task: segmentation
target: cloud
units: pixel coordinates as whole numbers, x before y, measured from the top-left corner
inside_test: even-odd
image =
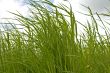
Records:
[[[91,21],[91,18],[87,16],[80,13],[77,12],[88,13],[88,9],[87,9],[80,4],[82,4],[86,6],[90,7],[94,14],[95,12],[102,13],[106,13],[106,9],[107,7],[110,11],[109,7],[110,9],[110,1],[108,0],[65,0],[67,1],[63,0],[54,0],[54,4],[59,5],[59,3],[63,4],[67,6],[69,6],[69,3],[72,5],[73,11],[75,15],[76,19],[77,20],[81,22],[82,24],[86,25],[87,24],[87,20],[90,21]],[[79,28],[78,27],[78,32],[84,31],[83,30],[83,29],[81,25],[79,24],[77,24]],[[109,17],[100,17],[103,18],[101,19],[110,23],[110,21],[106,19],[110,19]],[[100,27],[99,30],[101,34],[105,34],[104,30]],[[97,20],[97,21],[100,25],[101,26],[103,26],[102,23]],[[97,16],[95,15],[93,16],[97,19]],[[106,25],[109,29],[110,27],[110,26]]]
[[[14,0],[2,0],[0,3],[0,18],[10,18],[15,16],[11,14],[7,11],[15,12],[19,11],[20,12],[23,14],[27,14],[24,12],[27,12],[27,7],[26,6],[22,6],[20,5],[21,3]]]
[[[23,0],[1,0],[0,3],[0,23],[8,23],[7,22],[7,20],[3,18],[13,18],[16,16],[12,14],[8,12],[8,11],[16,13],[17,11],[23,15],[26,16],[28,15],[28,10],[27,5],[23,5],[23,1],[22,3]],[[0,25],[1,30],[2,29],[4,28],[1,28],[2,27],[8,26],[6,27],[10,26],[9,27],[11,30],[11,26],[8,24],[9,25],[4,24],[6,25],[2,24]],[[16,21],[14,21],[12,22],[19,23]],[[12,20],[8,19],[8,21],[12,21]]]
[[[104,8],[110,8],[110,0],[79,0],[80,4],[83,4],[90,7],[94,12],[105,12],[106,9]],[[84,8],[83,7],[83,9],[84,9]]]

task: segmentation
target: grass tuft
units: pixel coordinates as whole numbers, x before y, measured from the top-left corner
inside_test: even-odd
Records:
[[[109,32],[106,28],[106,26],[104,29],[106,33],[107,34],[103,37],[99,32],[99,25],[94,17],[90,8],[88,8],[91,18],[92,22],[87,21],[87,26],[83,24],[82,25],[84,26],[85,34],[83,31],[82,35],[78,35],[78,31],[77,30],[81,27],[77,27],[78,24],[71,7],[67,7],[63,5],[57,6],[48,1],[42,1],[43,5],[39,4],[39,3],[34,1],[30,1],[30,3],[31,9],[30,7],[31,16],[29,17],[25,17],[19,13],[20,14],[12,13],[17,16],[16,17],[16,18],[24,28],[25,32],[21,32],[15,27],[14,26],[15,30],[14,31],[4,32],[5,33],[0,32],[0,73],[110,73],[110,41]],[[47,4],[51,6],[53,10],[49,10],[45,5]],[[97,15],[102,23],[104,22],[101,19],[99,14],[97,12]],[[64,14],[58,10],[64,11],[66,13]],[[69,20],[65,19],[69,17]]]

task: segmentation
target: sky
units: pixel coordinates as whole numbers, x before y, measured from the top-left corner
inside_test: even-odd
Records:
[[[73,7],[74,12],[77,11],[75,12],[80,11],[84,12],[87,10],[85,8],[80,5],[81,4],[83,4],[90,7],[93,11],[94,12],[102,12],[106,11],[106,8],[110,7],[110,1],[109,0],[66,0],[66,1],[64,0],[49,0],[55,4],[64,3],[66,5],[68,5],[68,3],[66,2],[69,1]],[[14,16],[8,12],[7,11],[15,12],[19,11],[21,13],[26,16],[27,15],[28,15],[27,11],[28,11],[27,5],[23,3],[29,0],[0,0],[0,19],[3,18],[10,18]]]
[[[11,18],[15,16],[11,14],[7,11],[16,12],[17,12],[17,11],[24,15],[25,16],[29,15],[28,14],[27,12],[28,12],[27,4],[25,2],[29,1],[27,0],[0,0],[0,19],[3,18]],[[54,0],[51,0],[52,3]]]
[[[91,21],[90,17],[84,15],[78,12],[87,13],[88,13],[88,9],[87,9],[81,5],[84,5],[91,8],[92,12],[94,13],[98,12],[96,13],[107,13],[107,9],[110,10],[110,0],[54,0],[54,4],[59,5],[59,3],[64,4],[68,6],[69,6],[69,3],[72,5],[73,11],[75,15],[76,19],[77,20],[78,20],[82,23],[86,25],[87,24],[87,20]],[[110,23],[110,20],[109,22],[110,18],[110,17],[107,17],[101,16],[102,20],[106,21]],[[103,35],[105,35],[105,33],[103,29],[101,28],[99,28],[100,33]],[[81,25],[79,25],[77,26],[81,28],[78,28],[79,31],[83,31],[83,27],[82,29]],[[98,21],[98,19],[97,22],[101,25],[99,26],[103,26],[101,24],[101,22]],[[97,16],[95,15],[93,16],[97,19]],[[107,24],[106,26],[110,28],[109,24],[108,26]]]
[[[29,12],[28,9],[28,5],[25,3],[29,1],[28,0],[0,0],[0,23],[5,23],[8,21],[11,21],[9,18],[13,18],[16,16],[8,12],[18,13],[16,12],[18,12],[22,14],[24,16],[28,16]],[[7,28],[6,27],[12,29],[10,25],[8,24],[4,24],[2,25],[0,24],[0,29],[4,30],[3,29],[3,27]],[[18,24],[18,22],[17,21],[13,21],[14,22]],[[52,2],[55,0],[50,0]],[[17,27],[22,28],[20,26]],[[9,20],[4,19],[6,18]],[[38,0],[36,0],[36,1],[37,1]],[[49,6],[49,8],[50,8],[50,7]],[[9,27],[7,27],[7,26],[8,26]]]
[[[55,3],[67,3],[67,1],[69,1],[74,8],[75,6],[76,10],[77,8],[79,9],[86,10],[80,5],[82,4],[86,6],[88,6],[95,12],[102,12],[106,9],[104,8],[110,8],[110,0],[58,0],[54,0]],[[76,6],[77,5],[79,6]],[[81,8],[78,8],[79,7]]]
[[[80,22],[85,23],[89,17],[87,17],[77,12],[84,12],[84,13],[88,12],[85,8],[80,5],[82,4],[90,7],[94,13],[96,12],[101,13],[102,12],[106,12],[106,8],[108,8],[109,10],[110,6],[110,1],[108,0],[49,0],[52,2],[57,5],[60,3],[62,3],[68,6],[69,6],[69,3],[67,2],[70,2],[73,8],[73,10],[75,14],[77,20],[80,20]],[[29,0],[0,0],[0,23],[5,21],[4,20],[3,18],[14,18],[14,15],[10,14],[8,11],[14,12],[18,12],[17,11],[24,15],[24,16],[28,16],[28,12],[27,14],[28,11],[27,4],[24,3]]]
[[[94,12],[104,12],[106,8],[110,8],[110,0],[79,0],[80,3],[90,7]]]
[[[23,0],[0,0],[0,23],[4,23],[8,21],[11,21],[9,20],[3,19],[5,18],[10,19],[8,18],[12,18],[16,17],[12,14],[7,11],[14,12],[16,13],[17,11],[24,15],[25,16],[27,16],[29,14],[27,13],[28,11],[27,5],[23,2],[26,2]],[[0,25],[0,29],[3,30],[3,27],[8,27],[6,26],[10,27],[11,30],[11,28],[9,24],[5,25],[7,24],[2,24],[4,25]],[[12,21],[17,23],[19,22],[16,21]]]
[[[22,5],[23,3],[22,4],[23,0],[0,0],[0,18],[9,18],[14,16],[7,11],[15,12],[20,11],[24,16],[26,11],[27,11],[27,7],[24,5]]]
[[[64,4],[69,6],[67,2],[68,1],[70,2],[73,7],[74,12],[77,11],[75,12],[80,11],[84,12],[87,10],[85,8],[80,5],[81,4],[83,4],[90,7],[94,12],[102,12],[106,11],[105,7],[106,8],[110,7],[110,1],[109,0],[65,0],[67,1],[63,0],[49,0],[55,4],[63,3]],[[0,19],[3,18],[10,18],[15,16],[6,11],[16,12],[19,11],[21,13],[26,16],[27,15],[28,15],[27,11],[28,11],[27,5],[23,2],[29,1],[27,0],[0,0]]]

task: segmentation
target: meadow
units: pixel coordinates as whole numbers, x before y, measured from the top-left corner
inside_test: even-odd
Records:
[[[99,14],[97,12],[97,15],[100,21],[104,27],[105,35],[104,36],[99,33],[99,25],[94,17],[90,8],[88,6],[89,14],[90,18],[91,16],[91,22],[87,21],[87,25],[80,23],[80,20],[76,20],[74,15],[74,11],[72,11],[72,9],[71,4],[69,8],[67,6],[63,5],[57,6],[48,1],[44,1],[43,3],[51,6],[53,10],[51,11],[47,8],[44,6],[39,4],[39,3],[32,1],[30,1],[31,8],[30,9],[31,14],[29,17],[25,17],[19,13],[20,14],[15,13],[11,13],[16,16],[16,18],[24,28],[25,32],[21,32],[16,27],[12,25],[14,29],[9,31],[3,32],[5,33],[0,32],[0,73],[110,73],[110,31],[105,25],[101,19]],[[77,27],[78,23],[84,27],[84,32],[82,32],[79,36],[78,31],[77,31],[79,27]],[[59,11],[59,9],[65,12],[67,14],[63,14],[63,13]],[[68,17],[69,21],[65,18]]]

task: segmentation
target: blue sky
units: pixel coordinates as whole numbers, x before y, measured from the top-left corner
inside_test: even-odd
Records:
[[[54,0],[51,0],[51,2],[54,2]]]

